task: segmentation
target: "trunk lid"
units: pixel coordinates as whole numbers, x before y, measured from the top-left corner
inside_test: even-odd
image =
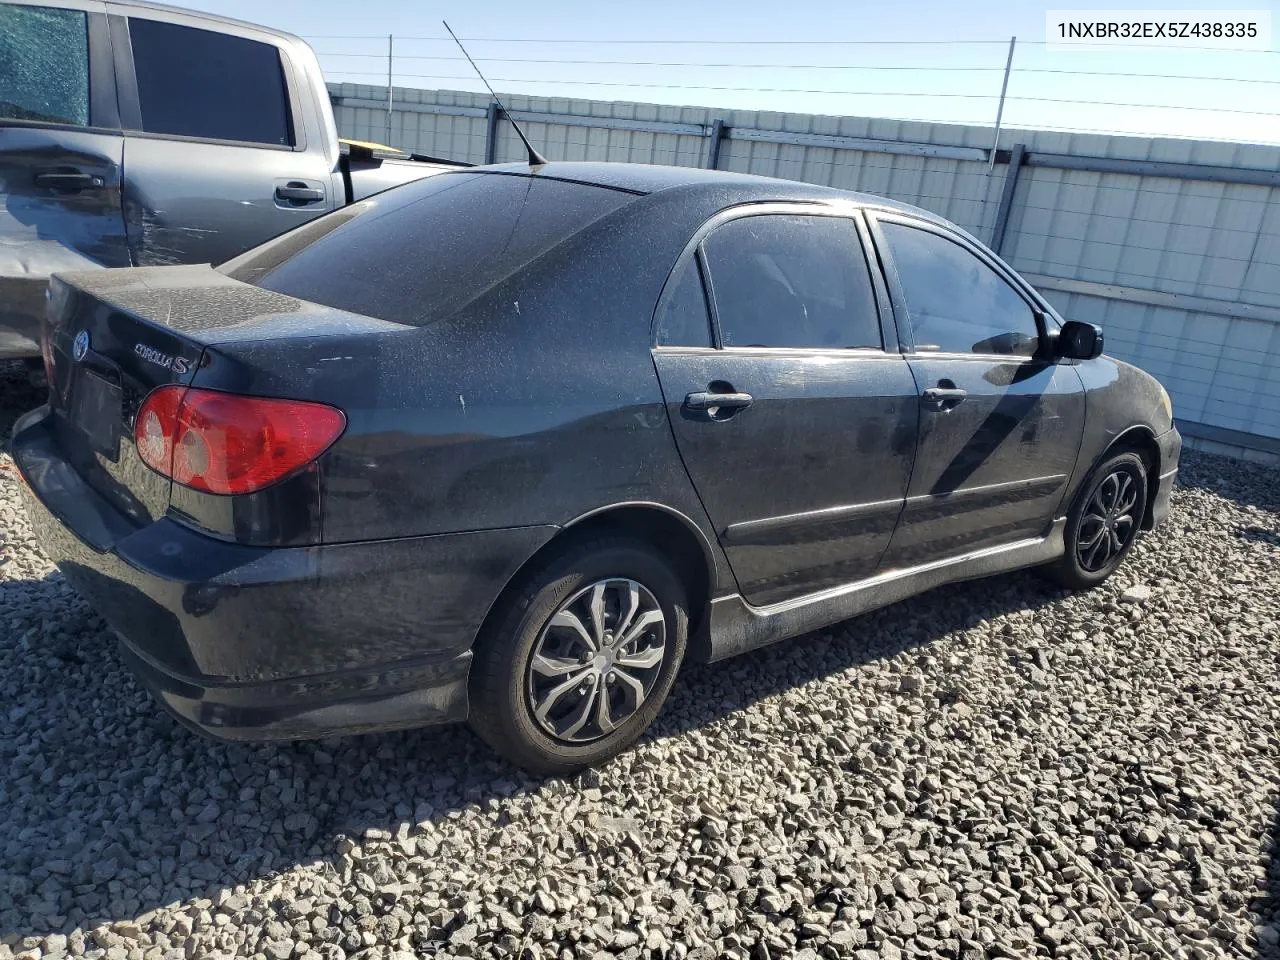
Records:
[[[191,384],[210,348],[243,341],[347,334],[399,326],[345,313],[236,281],[205,265],[98,271],[57,275],[50,281],[45,332],[50,370],[50,405],[54,412],[53,427],[63,454],[96,491],[139,525],[164,516],[170,504],[171,481],[143,464],[133,443],[134,420],[143,401],[152,390],[168,384]]]

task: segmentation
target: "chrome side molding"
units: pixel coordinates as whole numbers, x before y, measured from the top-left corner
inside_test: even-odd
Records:
[[[717,598],[711,602],[708,661],[714,662],[791,637],[822,628],[905,599],[944,584],[1003,573],[1052,561],[1063,554],[1066,517],[1056,519],[1045,538],[1026,539],[908,568],[887,571],[853,583],[768,606],[753,607],[737,594]]]

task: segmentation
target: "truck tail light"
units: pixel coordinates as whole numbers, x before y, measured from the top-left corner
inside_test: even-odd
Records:
[[[335,407],[313,402],[246,396],[169,384],[155,390],[145,399],[135,419],[134,438],[138,454],[148,466],[179,484],[205,492],[228,495],[248,494],[269,486],[317,459],[341,435],[347,423],[344,413]]]

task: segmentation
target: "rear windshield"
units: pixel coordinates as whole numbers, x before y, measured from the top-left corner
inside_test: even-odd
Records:
[[[221,269],[233,278],[304,300],[414,326],[449,316],[525,266],[602,217],[635,199],[634,195],[605,188],[532,176],[449,172],[399,187],[306,224],[224,264]]]

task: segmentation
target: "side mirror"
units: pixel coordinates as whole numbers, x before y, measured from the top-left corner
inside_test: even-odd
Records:
[[[1056,354],[1059,359],[1092,360],[1103,353],[1104,339],[1102,330],[1097,325],[1076,321],[1067,321],[1058,334]]]

